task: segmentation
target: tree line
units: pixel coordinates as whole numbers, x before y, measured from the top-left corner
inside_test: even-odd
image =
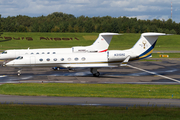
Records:
[[[0,32],[86,32],[88,33],[95,32],[99,33],[104,32],[127,33],[134,33],[155,32],[161,32],[171,34],[180,34],[180,23],[175,22],[170,19],[166,20],[159,20],[155,19],[151,20],[140,20],[136,18],[120,17],[112,17],[108,16],[100,17],[92,17],[82,16],[76,17],[73,15],[60,12],[55,12],[46,16],[34,17],[23,16],[21,15],[4,18],[0,17]]]

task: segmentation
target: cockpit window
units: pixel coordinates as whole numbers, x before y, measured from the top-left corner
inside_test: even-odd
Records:
[[[15,59],[19,60],[24,59],[22,58],[24,57],[20,56]]]
[[[7,54],[7,51],[3,51],[2,54]]]

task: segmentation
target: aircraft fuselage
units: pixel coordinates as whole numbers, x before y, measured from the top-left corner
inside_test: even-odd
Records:
[[[130,50],[126,50],[122,51],[118,50],[110,50],[110,51],[99,53],[69,53],[63,54],[40,55],[25,55],[21,57],[21,56],[17,59],[10,62],[6,64],[7,66],[18,67],[30,67],[34,66],[41,67],[53,67],[53,66],[69,68],[82,67],[110,67],[108,66],[116,67],[129,55],[131,55],[131,59],[136,58],[137,56],[133,54]]]

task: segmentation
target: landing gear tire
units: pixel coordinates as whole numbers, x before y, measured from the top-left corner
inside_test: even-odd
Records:
[[[8,61],[4,61],[2,65],[2,67],[5,67],[7,62]]]
[[[3,61],[2,67],[4,67],[6,63],[4,62]]]
[[[100,74],[97,70],[97,68],[91,68],[90,71],[93,75],[95,77],[99,77],[100,75]]]
[[[22,75],[21,74],[21,70],[18,70],[17,73],[18,76]]]
[[[100,73],[98,72],[92,75],[95,77],[99,77],[100,75]]]

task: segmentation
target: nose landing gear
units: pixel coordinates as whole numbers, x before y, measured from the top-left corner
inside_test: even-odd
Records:
[[[18,70],[17,73],[18,76],[22,75],[21,74],[21,70]]]

